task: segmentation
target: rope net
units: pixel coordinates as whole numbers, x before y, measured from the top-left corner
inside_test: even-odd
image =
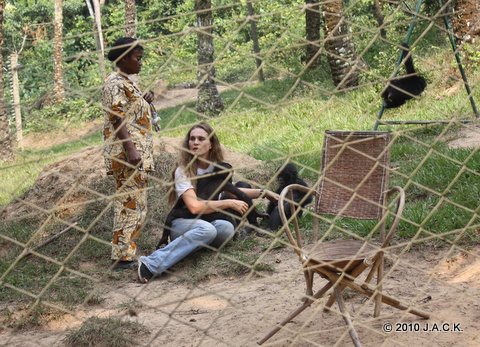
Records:
[[[384,304],[380,316],[373,317],[375,299],[346,288],[342,293],[347,314],[329,304],[330,290],[264,344],[280,346],[339,346],[351,344],[351,327],[343,321],[348,316],[363,345],[475,344],[480,280],[479,215],[480,154],[477,146],[459,148],[457,143],[480,137],[470,98],[478,95],[475,61],[466,59],[471,95],[466,94],[450,48],[442,16],[458,16],[451,1],[435,5],[428,1],[416,16],[414,1],[390,1],[382,4],[383,22],[380,27],[366,1],[265,1],[226,1],[186,1],[166,15],[144,18],[148,7],[137,8],[137,34],[146,52],[138,82],[144,91],[153,90],[163,130],[154,134],[154,172],[147,172],[148,211],[138,241],[137,255],[151,255],[162,234],[169,209],[168,194],[173,188],[172,176],[186,131],[193,125],[204,120],[213,126],[234,169],[234,182],[245,181],[255,188],[278,191],[280,170],[293,162],[303,180],[314,190],[320,189],[325,179],[323,162],[325,130],[371,131],[382,103],[380,95],[397,74],[403,76],[403,64],[395,66],[405,32],[413,20],[415,25],[409,45],[418,72],[428,79],[427,90],[398,109],[387,110],[382,119],[404,121],[435,121],[440,124],[381,127],[390,134],[389,146],[377,156],[358,155],[351,171],[370,160],[385,169],[384,189],[399,186],[406,191],[405,209],[390,246],[384,248],[385,266],[381,287],[371,282],[375,292],[393,296],[408,308],[402,311]],[[89,48],[64,57],[65,98],[87,100],[75,113],[81,115],[98,106],[97,120],[73,131],[84,135],[71,146],[29,149],[18,153],[16,161],[1,163],[3,199],[0,235],[0,310],[2,345],[42,346],[95,344],[157,346],[253,345],[311,296],[305,294],[304,270],[283,227],[272,231],[265,220],[254,226],[245,219],[238,221],[235,238],[224,246],[200,245],[200,249],[146,284],[138,283],[136,271],[112,271],[110,258],[115,197],[125,193],[115,190],[113,180],[104,173],[101,96],[103,84],[99,50]],[[390,227],[395,213],[385,211],[382,200],[374,202],[360,185],[344,187],[341,169],[327,180],[340,186],[358,201],[373,204],[384,211],[382,218],[362,220],[317,212],[318,200],[296,209],[305,245],[321,247],[331,240],[353,239],[380,246],[383,225]],[[42,124],[52,133],[71,136],[73,123],[42,118]],[[95,30],[63,35],[64,46],[95,37]],[[108,44],[125,33],[123,23],[102,28]],[[305,28],[307,16],[318,16],[317,39],[306,40]],[[20,103],[25,124],[32,124],[32,103],[26,96]],[[254,199],[255,209],[266,211],[268,199]],[[252,49],[252,24],[256,25],[259,47]],[[316,291],[328,282],[315,274],[313,286]],[[425,321],[410,312],[416,308],[431,314]],[[54,22],[30,25],[51,29]],[[211,92],[217,99],[201,103]],[[199,63],[197,49],[208,59]],[[39,85],[53,86],[53,77]],[[363,183],[375,172],[367,170]],[[53,42],[44,45],[53,50]]]

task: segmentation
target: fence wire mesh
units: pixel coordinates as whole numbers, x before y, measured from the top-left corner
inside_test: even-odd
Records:
[[[181,143],[187,131],[201,120],[211,124],[222,143],[226,161],[234,166],[234,182],[245,181],[255,189],[254,208],[263,212],[269,207],[268,191],[282,193],[278,186],[296,182],[290,177],[279,177],[283,169],[293,163],[308,186],[319,193],[329,184],[337,187],[333,196],[311,202],[305,197],[296,200],[299,225],[287,214],[292,229],[297,225],[307,248],[325,249],[334,240],[353,240],[374,247],[375,258],[365,256],[363,264],[374,265],[380,249],[386,261],[380,283],[369,281],[374,296],[362,295],[368,271],[357,277],[358,291],[344,286],[359,274],[338,271],[345,268],[326,258],[312,268],[311,258],[297,256],[300,247],[286,237],[286,226],[272,227],[267,218],[254,225],[244,218],[236,219],[235,238],[221,247],[197,243],[199,249],[144,285],[138,281],[137,270],[115,271],[110,260],[114,205],[129,193],[115,188],[113,179],[105,173],[103,153],[105,144],[100,138],[104,113],[101,102],[103,83],[99,50],[87,49],[63,57],[66,98],[87,100],[75,113],[79,119],[93,107],[98,107],[97,119],[79,126],[70,120],[59,122],[46,117],[40,120],[48,138],[26,134],[26,152],[18,152],[16,161],[1,163],[0,173],[3,177],[0,239],[0,297],[2,346],[104,345],[179,346],[253,346],[300,305],[312,304],[263,344],[285,346],[402,345],[476,345],[480,296],[479,224],[480,178],[479,127],[471,99],[478,95],[476,69],[467,63],[470,95],[465,94],[463,77],[456,71],[455,54],[449,47],[449,33],[442,18],[460,18],[451,1],[425,2],[417,14],[414,1],[384,1],[382,24],[378,24],[366,1],[198,1],[175,2],[176,9],[163,17],[150,11],[151,18],[141,17],[150,1],[137,9],[137,34],[145,51],[143,66],[137,81],[143,91],[152,90],[163,129],[153,134],[155,171],[141,171],[146,177],[147,211],[138,240],[137,256],[152,254],[161,236],[170,207],[167,196],[174,188],[172,177],[180,153],[189,150]],[[355,131],[370,135],[382,105],[381,92],[404,71],[403,64],[395,65],[410,25],[410,53],[418,70],[428,81],[427,90],[400,108],[387,109],[381,120],[434,122],[430,124],[380,125],[380,134],[389,133],[388,143],[383,150],[366,154],[347,139],[329,176],[325,130]],[[396,199],[383,201],[385,191],[395,185],[406,190],[405,208],[390,246],[380,248],[382,237],[394,221]],[[313,293],[331,281],[334,288],[313,301],[301,262],[313,273],[327,263],[341,279],[314,274]],[[369,203],[382,212],[379,218],[357,220],[344,213],[351,204],[362,208]],[[378,317],[373,315],[377,294],[395,298],[404,305],[400,310],[384,303]],[[124,23],[102,27],[107,44],[124,34]],[[64,46],[95,37],[93,30],[63,36]],[[34,125],[32,101],[20,101],[25,125]],[[316,38],[306,38],[305,29],[309,16],[317,17]],[[30,30],[48,36],[54,22],[31,24]],[[348,195],[341,206],[334,205],[341,191]],[[323,215],[322,204],[341,213]],[[426,321],[413,313],[416,309],[430,314]],[[361,172],[361,179],[350,186],[346,182]],[[252,35],[258,35],[259,47],[252,48]],[[30,44],[53,49],[52,42]],[[348,160],[340,154],[343,150],[355,154]],[[371,194],[377,187],[380,198],[375,201]],[[41,83],[52,86],[54,77]],[[138,170],[126,179],[135,181]],[[358,259],[364,248],[353,253]]]

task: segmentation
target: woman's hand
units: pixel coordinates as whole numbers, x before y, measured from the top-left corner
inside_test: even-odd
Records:
[[[244,215],[247,211],[249,207],[247,203],[241,200],[231,199],[229,199],[230,207],[242,215]]]

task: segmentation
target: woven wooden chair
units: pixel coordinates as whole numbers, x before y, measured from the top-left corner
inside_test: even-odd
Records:
[[[403,210],[406,195],[401,187],[397,187],[387,190],[389,166],[390,134],[386,132],[340,132],[326,131],[322,159],[322,171],[315,191],[299,185],[291,185],[285,188],[280,195],[279,207],[284,229],[293,248],[301,261],[306,282],[306,296],[302,305],[293,312],[257,344],[262,344],[275,334],[286,324],[333,288],[329,298],[325,305],[326,311],[336,301],[343,318],[348,327],[350,336],[355,346],[361,346],[360,341],[344,304],[342,292],[347,287],[374,300],[375,304],[374,316],[379,316],[381,302],[402,310],[406,310],[415,315],[428,319],[429,314],[403,304],[382,292],[384,252],[395,232]],[[373,231],[380,230],[380,245],[373,244],[360,238],[347,240],[320,241],[308,247],[304,247],[301,233],[296,216],[300,209],[293,206],[292,190],[298,190],[315,195],[316,200],[314,217],[321,218],[321,213],[335,216],[327,220],[332,224],[331,229],[339,217],[348,217],[358,219],[374,219],[379,221]],[[388,196],[396,196],[391,227],[386,235],[384,226],[387,216],[393,213],[388,211]],[[313,281],[315,272],[329,282],[313,294]],[[291,217],[288,221],[284,210],[285,202],[290,202]],[[360,284],[358,276],[368,269],[370,270]],[[377,279],[376,287],[370,284],[375,274]],[[290,228],[290,222],[294,227],[294,232]]]

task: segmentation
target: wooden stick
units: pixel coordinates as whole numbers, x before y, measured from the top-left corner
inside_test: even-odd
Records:
[[[274,335],[284,326],[307,308],[315,301],[311,299],[306,299],[303,305],[298,308],[294,311],[286,318],[276,327],[264,337],[264,338],[257,342],[260,346],[261,345],[270,338]],[[326,293],[333,285],[330,281],[312,297],[315,299],[318,299]]]
[[[349,329],[349,333],[355,347],[360,347],[362,346],[357,333],[350,318],[350,316],[348,312],[345,308],[344,300],[343,299],[342,294],[342,290],[340,290],[337,286],[334,290],[336,300],[343,318]]]
[[[426,319],[430,318],[429,314],[423,311],[414,308],[410,308],[394,298],[382,293],[381,295],[383,303],[387,304],[401,310],[405,310],[411,313]],[[366,285],[361,286],[348,279],[345,278],[341,280],[341,283],[356,291],[369,297],[373,296],[375,291]],[[340,276],[334,273],[329,272],[329,276],[331,280],[337,281]]]
[[[31,251],[35,251],[48,244],[58,238],[72,228],[78,224],[78,222],[75,222],[64,229],[58,233],[52,236],[38,245],[33,248],[26,253],[24,254],[22,258],[28,257],[28,256],[32,255]]]

